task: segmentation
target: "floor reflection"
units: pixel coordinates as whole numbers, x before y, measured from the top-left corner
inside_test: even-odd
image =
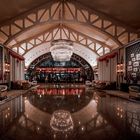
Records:
[[[99,140],[119,140],[140,139],[140,111],[139,104],[133,103],[119,98],[107,96],[102,96],[102,92],[98,93],[93,90],[82,89],[83,92],[80,93],[80,98],[78,98],[78,94],[65,93],[65,94],[54,95],[46,93],[45,89],[43,90],[44,96],[41,92],[35,91],[28,94],[25,97],[19,96],[4,104],[5,105],[0,105],[0,140],[21,140],[25,139],[28,140],[32,140],[61,139],[72,139]],[[68,102],[68,103],[62,104],[56,107],[54,104],[60,104],[59,100],[56,100],[55,96],[63,97],[68,99],[65,101],[63,98],[62,102]],[[72,111],[71,107],[75,109]],[[64,107],[68,105],[70,107]],[[53,109],[48,110],[52,107]],[[40,95],[42,95],[41,100]],[[46,110],[43,108],[46,107]],[[67,92],[69,91],[67,88]]]
[[[99,101],[97,108],[101,115],[109,121],[113,126],[119,130],[121,134],[120,135],[127,138],[128,139],[133,138],[137,139],[140,138],[140,105],[135,103],[130,102],[119,98],[115,98],[110,96],[106,96],[106,98],[102,98],[100,97],[98,101]]]
[[[25,110],[24,104],[24,100],[22,96],[18,96],[20,97],[17,97],[11,100],[4,104],[0,105],[0,135],[1,135],[8,129],[12,122],[16,120],[22,115]]]
[[[90,90],[84,88],[86,87],[76,88],[78,87],[72,88],[74,87],[68,88],[59,88],[53,87],[55,88],[39,88],[36,90],[35,90],[29,94],[28,98],[31,104],[32,104],[36,107],[43,111],[47,112],[51,114],[56,110],[57,110],[61,109],[70,111],[72,113],[77,111],[81,109],[88,104],[93,97],[93,92]]]

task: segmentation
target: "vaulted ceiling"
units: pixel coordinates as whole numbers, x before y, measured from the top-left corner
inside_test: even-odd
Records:
[[[91,65],[95,65],[95,61],[97,56],[103,55],[113,49],[121,46],[126,44],[131,41],[138,39],[138,33],[140,26],[140,1],[136,0],[132,1],[133,0],[9,0],[4,0],[0,2],[0,43],[4,44],[25,57],[26,57],[25,63],[28,65],[34,59],[40,55],[42,55],[46,51],[50,51],[45,47],[54,39],[69,39],[75,42],[77,54],[84,56]],[[86,47],[86,51],[81,51],[85,49],[79,45]],[[90,56],[86,55],[89,48],[89,52]],[[92,56],[96,54],[96,58]],[[93,53],[92,55],[91,50]]]
[[[130,26],[136,29],[140,29],[140,0],[78,0],[76,1],[85,5],[102,13],[108,16],[113,19],[120,21],[120,22]]]
[[[138,29],[136,30],[140,29],[140,0],[68,0],[71,1],[75,1],[80,4],[85,5],[90,8],[100,12],[108,16],[113,19],[117,20],[123,23],[124,24],[128,25],[133,28]],[[47,2],[53,0],[1,0],[0,3],[0,23],[3,23],[8,20],[32,9],[41,5],[42,5]]]

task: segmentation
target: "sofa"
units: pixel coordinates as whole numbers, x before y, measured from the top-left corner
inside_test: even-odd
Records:
[[[6,90],[7,92],[8,87],[5,85],[0,85],[0,101],[5,100],[3,99],[7,99],[7,95],[2,96],[4,95],[1,94],[5,92]]]
[[[11,87],[12,89],[17,90],[23,90],[21,89],[25,90],[30,88],[31,86],[30,82],[29,82],[25,80],[18,80],[13,82],[12,81]]]
[[[96,89],[105,90],[116,90],[116,82],[104,81],[96,81],[98,80],[92,82],[92,86]]]
[[[136,85],[130,85],[129,88],[129,98],[133,98],[140,99],[140,86]]]

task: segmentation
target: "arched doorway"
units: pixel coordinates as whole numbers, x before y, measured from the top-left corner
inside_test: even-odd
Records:
[[[53,60],[50,52],[39,57],[32,62],[28,68],[26,75],[26,79],[31,80],[29,81],[36,80],[39,82],[58,83],[83,83],[87,80],[91,80],[90,81],[94,79],[94,76],[92,68],[88,62],[77,54],[73,54],[70,61],[61,61],[63,62],[55,61]]]

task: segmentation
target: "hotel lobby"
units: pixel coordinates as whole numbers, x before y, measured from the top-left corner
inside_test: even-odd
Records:
[[[0,2],[0,140],[85,140],[140,140],[140,13],[140,0],[46,0],[6,0]]]

